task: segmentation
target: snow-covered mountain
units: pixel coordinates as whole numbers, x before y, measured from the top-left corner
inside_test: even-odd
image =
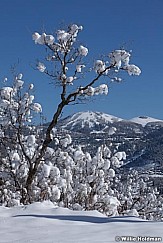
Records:
[[[97,129],[98,131],[107,128],[107,126],[116,122],[122,121],[123,119],[107,114],[101,112],[97,112],[88,111],[84,112],[80,112],[67,117],[61,121],[61,124],[62,128],[70,130],[86,129],[92,130],[90,131]]]
[[[149,123],[157,123],[163,126],[163,120],[156,119],[151,117],[144,116],[141,116],[137,117],[130,119],[130,121],[141,125],[144,126],[145,126]]]
[[[113,126],[116,124],[120,124],[124,126],[126,123],[126,126],[130,124],[130,126],[134,126],[137,124],[142,126],[143,127],[150,124],[163,126],[163,120],[156,119],[151,117],[143,116],[136,117],[129,120],[124,119],[116,117],[112,115],[99,112],[85,111],[87,112],[79,112],[67,117],[59,122],[59,126],[60,126],[64,129],[72,131],[78,131],[82,132],[84,130],[88,132],[91,131],[102,131],[100,132],[107,131],[107,127]]]

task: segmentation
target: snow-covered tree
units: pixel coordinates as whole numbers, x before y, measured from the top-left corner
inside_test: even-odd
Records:
[[[31,123],[34,113],[38,113],[42,111],[42,106],[38,103],[34,102],[34,96],[32,92],[34,86],[31,83],[26,91],[23,88],[24,82],[22,79],[24,75],[20,74],[15,77],[12,87],[4,87],[0,89],[0,150],[1,148],[0,157],[1,161],[0,168],[1,186],[0,184],[1,189],[2,198],[10,198],[10,194],[15,193],[12,196],[14,200],[20,199],[20,197],[22,202],[25,198],[26,192],[26,181],[29,171],[33,169],[33,161],[35,158],[37,149],[39,149],[40,138],[38,135],[34,125],[31,125]]]
[[[11,193],[14,200],[19,200],[24,203],[30,203],[33,199],[35,188],[38,178],[38,172],[44,170],[44,176],[48,178],[52,174],[57,181],[60,173],[64,174],[63,178],[67,181],[67,205],[69,202],[69,193],[72,187],[71,183],[74,176],[71,170],[71,162],[76,164],[70,155],[69,159],[70,167],[66,166],[62,171],[57,167],[50,170],[52,161],[47,161],[46,157],[50,150],[49,145],[54,139],[57,144],[57,139],[53,133],[53,129],[56,125],[64,107],[70,104],[75,104],[95,95],[103,94],[108,95],[108,85],[109,81],[121,81],[120,75],[122,71],[126,72],[130,75],[140,75],[141,71],[138,67],[130,63],[131,53],[124,50],[115,50],[111,52],[104,58],[100,60],[96,60],[90,68],[85,61],[89,51],[88,47],[78,44],[77,39],[79,32],[83,30],[82,26],[71,24],[66,30],[61,29],[57,31],[55,36],[44,33],[39,34],[35,32],[32,37],[36,45],[42,45],[49,51],[45,62],[39,61],[36,68],[53,79],[55,83],[61,87],[60,95],[60,101],[51,121],[48,126],[45,134],[41,137],[40,133],[34,126],[30,125],[33,112],[40,113],[42,110],[40,103],[34,103],[34,97],[31,91],[34,88],[32,83],[28,90],[24,92],[23,85],[22,74],[17,75],[15,79],[12,87],[3,87],[0,91],[0,121],[1,127],[0,134],[1,146],[1,162],[2,188],[3,198],[7,198]],[[93,165],[89,167],[87,172],[89,176],[83,184],[79,186],[78,191],[83,191],[81,194],[81,201],[87,205],[94,205],[93,200],[100,204],[99,199],[100,195],[95,193],[97,191],[92,192],[88,186],[90,183],[98,185],[99,189],[104,185],[102,191],[106,191],[105,179],[103,179],[104,170],[109,166],[109,161],[103,159],[100,150],[97,158],[92,159],[88,155],[83,155],[82,150],[78,149],[75,156],[79,163],[83,163],[83,157],[89,165],[91,159]],[[54,186],[49,193],[50,197],[60,200],[63,195],[54,183]],[[92,202],[86,203],[83,198],[83,196],[93,192],[91,197]],[[86,82],[82,82],[84,70],[90,71]],[[118,163],[120,154],[111,159],[115,167]],[[89,172],[97,167],[99,168],[97,181],[93,179],[97,172]],[[107,176],[114,177],[114,170],[110,169]],[[68,137],[62,142],[67,146],[71,139]],[[110,204],[117,201],[113,198],[109,199],[105,198],[106,201],[110,200]],[[105,84],[98,81],[105,77]],[[100,160],[101,167],[97,166]],[[51,62],[53,69],[50,69]],[[9,177],[12,178],[12,184],[10,180]],[[64,188],[64,181],[62,181],[63,185]],[[11,186],[14,188],[12,191]],[[63,156],[69,156],[68,154]]]

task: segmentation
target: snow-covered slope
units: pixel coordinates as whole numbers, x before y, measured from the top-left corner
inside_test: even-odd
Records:
[[[86,127],[91,129],[92,128],[104,125],[106,126],[109,123],[117,122],[122,120],[122,119],[111,115],[100,112],[99,112],[85,111],[87,112],[82,112],[76,113],[73,115],[66,118],[61,122],[63,122],[63,126],[61,126],[65,129],[69,129],[71,130],[78,126],[78,127],[83,128],[85,128]]]
[[[130,119],[130,121],[141,125],[144,126],[145,126],[149,123],[163,123],[163,120],[156,119],[151,117],[144,116],[140,116],[138,117],[137,117]]]
[[[114,217],[108,218],[96,211],[72,211],[68,209],[55,207],[52,203],[47,201],[40,203],[35,203],[31,205],[10,208],[0,207],[0,243],[41,243],[106,243],[119,241],[123,241],[122,236],[130,236],[134,238],[139,236],[146,237],[163,237],[163,222],[156,222],[144,221],[135,217]]]

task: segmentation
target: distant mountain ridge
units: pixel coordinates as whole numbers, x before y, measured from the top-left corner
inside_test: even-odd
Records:
[[[80,127],[81,130],[85,129],[84,128],[88,130],[96,129],[100,131],[100,130],[105,129],[108,125],[113,124],[120,122],[125,123],[132,123],[142,125],[140,126],[144,127],[149,124],[158,124],[161,126],[163,126],[163,120],[156,119],[151,117],[143,116],[136,117],[129,120],[124,119],[108,114],[100,112],[97,112],[88,111],[84,112],[79,112],[65,118],[60,121],[59,123],[62,127],[62,128],[70,130],[75,130]]]
[[[140,117],[136,117],[129,120],[132,122],[137,123],[143,125],[141,126],[145,126],[149,123],[161,123],[159,124],[163,123],[163,120],[156,119],[151,117],[145,116],[138,116]]]

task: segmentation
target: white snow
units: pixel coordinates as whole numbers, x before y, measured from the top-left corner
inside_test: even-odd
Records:
[[[129,75],[138,75],[138,77],[141,73],[141,71],[139,67],[135,65],[128,65],[124,67],[127,69],[125,70],[127,70]]]
[[[140,117],[136,117],[129,120],[129,121],[140,124],[140,125],[144,126],[151,122],[162,122],[163,124],[163,120],[156,119],[151,117],[143,116],[138,116]]]
[[[46,68],[44,64],[44,63],[39,62],[37,66],[37,68],[40,72],[44,72]]]
[[[0,207],[0,243],[25,243],[29,242],[36,243],[102,243],[114,243],[116,238],[125,236],[136,237],[163,237],[163,222],[155,222],[142,220],[132,216],[118,217],[113,217],[109,218],[96,211],[72,211],[66,208],[56,207],[50,201],[45,201],[41,203],[36,203],[26,206],[19,206],[11,208]]]
[[[57,40],[62,41],[60,42],[65,43],[70,39],[71,35],[63,30],[58,30],[57,33]]]
[[[110,61],[111,59],[111,64],[112,64],[118,67],[119,69],[121,66],[123,62],[124,64],[127,65],[129,64],[130,57],[131,55],[130,53],[125,51],[126,50],[116,50],[114,51],[110,53],[109,52]]]
[[[81,71],[82,73],[82,68],[86,67],[84,66],[86,65],[77,65],[76,67],[76,71],[80,73]]]
[[[67,77],[66,80],[67,83],[71,83],[74,79],[74,77],[70,76],[71,77]]]
[[[42,112],[42,108],[40,104],[38,103],[34,103],[32,107],[33,110],[38,113],[38,112]]]
[[[103,72],[106,68],[105,63],[101,60],[96,60],[94,67],[95,71],[98,73]]]
[[[13,88],[9,87],[2,87],[4,88],[0,89],[0,93],[1,99],[9,100],[12,96],[13,94]]]
[[[51,35],[46,35],[44,32],[41,36],[39,33],[35,32],[32,36],[32,37],[35,42],[35,44],[42,44],[40,45],[46,44],[44,43],[51,45],[49,44],[53,44],[54,40],[55,40],[53,36]]]
[[[67,124],[63,127],[65,128],[70,125],[74,126],[82,121],[83,126],[84,128],[84,125],[88,124],[91,129],[92,126],[93,128],[95,124],[99,124],[100,121],[101,123],[101,119],[104,122],[108,122],[112,123],[116,121],[121,121],[122,119],[108,114],[97,112],[85,111],[87,112],[79,112],[71,116],[69,120],[67,120]]]
[[[80,55],[85,56],[87,56],[88,52],[88,49],[85,47],[81,45],[78,50]]]

